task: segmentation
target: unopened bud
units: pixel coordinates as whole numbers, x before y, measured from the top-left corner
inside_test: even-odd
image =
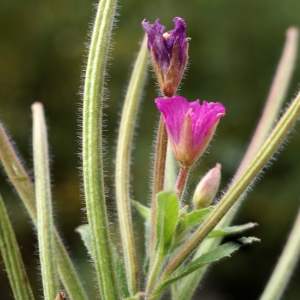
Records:
[[[209,206],[213,200],[215,196],[218,191],[221,177],[221,165],[217,163],[215,167],[208,172],[201,180],[197,186],[195,191],[194,193],[193,200],[194,208],[197,210],[204,208]]]

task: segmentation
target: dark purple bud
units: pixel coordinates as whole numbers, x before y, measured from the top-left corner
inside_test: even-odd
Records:
[[[165,32],[164,33],[165,27],[159,24],[159,19],[156,19],[153,25],[145,20],[141,23],[148,36],[148,47],[151,57],[152,62],[161,90],[166,97],[171,97],[175,94],[183,75],[187,63],[188,41],[189,40],[186,36],[186,25],[183,19],[176,16],[173,20],[175,24],[175,29]]]

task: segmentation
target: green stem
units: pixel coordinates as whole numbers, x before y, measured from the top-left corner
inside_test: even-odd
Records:
[[[248,166],[251,159],[255,156],[270,132],[277,118],[286,95],[286,92],[290,83],[297,55],[298,37],[298,30],[294,27],[290,27],[286,33],[286,40],[282,55],[274,78],[266,104],[261,118],[253,136],[251,142],[234,178],[234,182],[238,179]],[[203,277],[208,267],[207,265],[199,270],[183,279],[174,298],[177,300],[187,300],[191,299],[200,281]],[[236,214],[245,194],[242,194],[236,204],[226,215],[217,226],[218,229],[229,226]],[[222,238],[207,240],[199,249],[195,255],[194,259],[198,257],[203,253],[210,251],[218,246],[222,240]]]
[[[177,180],[175,189],[178,197],[179,201],[181,201],[183,193],[185,189],[186,183],[188,178],[189,170],[191,169],[182,167],[181,166],[180,171]]]
[[[154,250],[156,243],[156,224],[157,212],[156,197],[159,192],[163,190],[164,186],[165,169],[166,155],[168,142],[168,138],[166,126],[164,120],[163,116],[161,113],[157,134],[155,157],[153,176],[152,198],[151,205],[151,224],[150,247],[150,268],[154,260],[155,250]]]
[[[32,105],[33,119],[33,148],[34,172],[36,193],[37,215],[37,225],[38,237],[39,253],[43,286],[44,296],[46,300],[54,300],[59,289],[58,275],[56,261],[53,226],[53,218],[50,182],[49,161],[48,153],[47,132],[43,111],[43,107],[41,103],[35,103]]]
[[[282,117],[259,152],[249,165],[247,169],[225,194],[214,210],[212,212],[202,224],[186,242],[183,248],[167,265],[158,285],[161,283],[175,270],[185,261],[187,257],[191,255],[205,238],[213,229],[239,198],[239,197],[251,184],[257,175],[269,160],[283,141],[292,127],[299,117],[300,107],[300,92]]]
[[[164,257],[163,252],[161,249],[158,249],[151,271],[148,277],[146,292],[146,295],[150,295],[152,291],[154,286],[157,279],[158,273],[160,269],[162,266],[162,262]]]
[[[15,152],[1,123],[0,124],[0,159],[9,178],[13,185],[16,189],[35,227],[37,227],[37,216],[35,200],[35,193],[33,185],[29,177]],[[83,288],[77,273],[71,260],[56,229],[54,229],[57,252],[57,260],[60,277],[70,298],[74,299],[79,298],[85,300],[89,299],[88,298]]]
[[[299,211],[296,220],[287,242],[273,273],[260,299],[261,300],[277,300],[281,299],[299,259],[300,253],[300,209]]]
[[[0,250],[5,266],[6,272],[8,276],[12,289],[15,299],[24,300],[33,300],[34,298],[22,258],[16,238],[3,201],[0,195]]]
[[[111,34],[117,2],[116,0],[100,0],[93,29],[85,79],[83,101],[83,120],[82,149],[83,174],[85,198],[88,219],[90,227],[95,261],[94,260],[101,296],[103,300],[108,300],[118,299],[119,295],[115,272],[115,268],[113,260],[109,228],[108,224],[103,175],[102,124],[102,112],[105,89],[105,75]]]
[[[130,293],[133,297],[138,292],[138,267],[136,257],[136,253],[130,205],[129,181],[130,175],[130,158],[133,135],[136,122],[137,114],[141,99],[146,77],[148,61],[147,39],[145,35],[139,54],[136,61],[126,95],[121,118],[117,148],[115,177],[116,189],[116,196],[119,224],[125,263],[126,272]]]

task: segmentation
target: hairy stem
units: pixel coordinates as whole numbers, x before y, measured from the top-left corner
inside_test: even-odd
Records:
[[[296,220],[287,242],[273,273],[260,299],[261,300],[277,300],[281,299],[296,266],[299,259],[300,253],[300,209],[299,211]]]
[[[111,34],[117,2],[116,0],[100,0],[93,29],[86,71],[83,98],[83,118],[82,151],[83,174],[85,198],[88,221],[90,226],[96,272],[101,296],[103,300],[111,300],[118,299],[119,295],[112,252],[105,197],[103,169],[102,128],[102,116],[103,102],[105,90],[105,74]]]
[[[116,195],[118,214],[119,224],[124,256],[127,277],[130,293],[133,297],[138,292],[138,267],[137,263],[133,229],[130,205],[130,195],[129,191],[130,173],[130,159],[133,136],[137,117],[137,114],[141,99],[146,77],[148,61],[147,38],[145,36],[135,64],[129,85],[127,91],[123,108],[119,131],[116,159],[115,181],[116,183]]]
[[[175,190],[178,197],[179,201],[181,201],[183,193],[185,189],[187,180],[188,178],[189,172],[189,168],[187,168],[181,167],[180,170],[177,180]]]

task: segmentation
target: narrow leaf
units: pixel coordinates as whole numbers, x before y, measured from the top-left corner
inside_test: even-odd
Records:
[[[33,148],[34,170],[36,193],[37,215],[37,224],[38,238],[39,254],[41,269],[43,287],[44,295],[44,299],[49,300],[54,300],[59,289],[58,274],[56,260],[56,251],[54,237],[53,214],[52,210],[51,189],[49,166],[48,148],[47,137],[47,133],[42,104],[37,102],[32,105],[33,119]]]
[[[240,239],[236,242],[229,242],[224,244],[209,252],[204,254],[195,260],[190,263],[184,268],[182,269],[180,273],[172,276],[167,279],[160,284],[154,293],[154,296],[159,296],[162,290],[172,283],[184,277],[206,265],[218,262],[223,259],[231,256],[235,252],[242,246],[248,244],[252,244],[250,243],[261,241],[254,237],[249,237]]]
[[[120,295],[122,299],[130,296],[128,289],[126,275],[124,265],[124,263],[120,257],[116,249],[114,247],[112,248],[114,260],[116,268],[117,279],[120,292]],[[94,260],[93,248],[92,244],[91,235],[90,229],[88,224],[84,224],[75,229],[80,235],[89,254],[92,258]]]
[[[143,205],[137,201],[133,200],[130,200],[131,204],[133,205],[143,218],[148,219],[146,220],[150,220],[151,215],[150,208],[147,207]]]
[[[34,298],[28,279],[22,258],[17,242],[15,235],[2,199],[0,195],[0,251],[2,255],[5,266],[6,272],[8,276],[12,289],[15,299],[24,300],[33,300]]]
[[[213,206],[209,206],[209,207],[200,210],[196,210],[192,212],[185,215],[186,216],[181,217],[176,228],[176,236],[178,237],[185,231],[193,226],[197,225],[203,221],[213,209],[214,208]]]
[[[117,4],[117,0],[100,0],[98,7],[92,33],[86,70],[83,95],[82,139],[82,156],[84,191],[88,222],[90,227],[96,273],[101,296],[102,300],[115,300],[119,299],[119,292],[116,277],[112,251],[111,238],[108,221],[108,215],[106,205],[103,166],[103,141],[102,134],[103,114],[102,110],[105,91],[105,82],[107,61],[109,54],[110,40]]]
[[[81,238],[82,239],[84,244],[87,249],[89,254],[92,258],[94,260],[93,248],[92,245],[91,234],[90,229],[88,224],[84,224],[76,228],[76,231],[80,234]]]
[[[243,225],[225,227],[220,229],[213,230],[208,236],[207,238],[211,238],[222,237],[222,236],[238,234],[253,228],[259,225],[256,223],[248,223]]]
[[[35,198],[35,193],[33,185],[30,179],[18,157],[12,145],[13,144],[10,140],[1,123],[0,124],[0,159],[2,164],[9,179],[12,183],[21,199],[35,227],[37,227],[37,216]],[[73,299],[79,298],[83,300],[87,300],[88,298],[84,290],[78,275],[67,251],[56,229],[55,230],[55,237],[57,252],[57,261],[60,277],[67,292],[70,298]]]
[[[130,295],[128,288],[128,284],[127,281],[125,268],[123,260],[120,257],[116,249],[114,247],[113,249],[114,259],[116,268],[117,280],[121,298],[123,299],[129,297]]]
[[[128,87],[121,116],[117,147],[115,176],[116,198],[119,225],[123,251],[126,272],[130,288],[131,295],[137,294],[138,288],[138,277],[137,279],[138,269],[137,258],[135,246],[131,211],[130,204],[130,194],[129,190],[130,180],[130,159],[135,126],[136,126],[137,114],[140,104],[146,80],[148,60],[147,37],[145,36],[135,63],[134,67]]]
[[[160,248],[163,253],[167,253],[171,245],[176,226],[178,220],[179,206],[179,202],[177,197],[174,192],[162,192],[157,195],[157,202],[158,212],[156,228],[157,244],[156,249]]]

